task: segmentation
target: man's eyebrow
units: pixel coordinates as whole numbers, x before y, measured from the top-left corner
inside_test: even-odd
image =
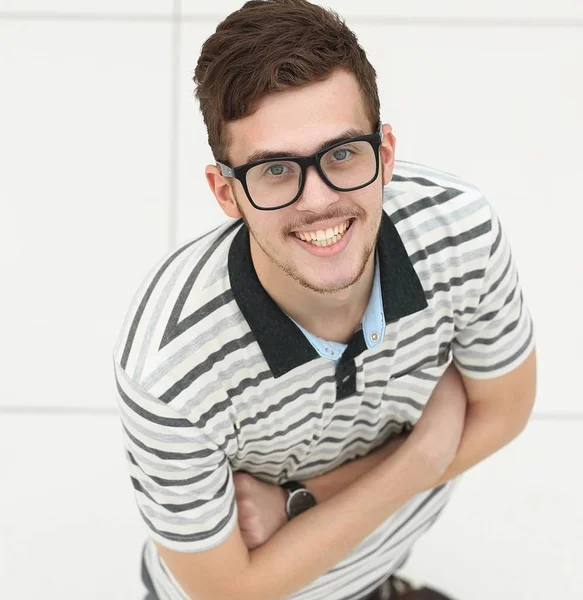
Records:
[[[271,150],[258,150],[247,156],[245,163],[248,163],[264,159],[281,158],[298,157],[300,155],[284,150],[279,150],[275,151]],[[346,140],[355,137],[366,135],[364,131],[360,129],[351,128],[330,139],[323,142],[317,147],[316,152],[335,144]]]

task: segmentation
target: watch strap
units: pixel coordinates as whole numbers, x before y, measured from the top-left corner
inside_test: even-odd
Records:
[[[290,493],[299,490],[307,490],[306,486],[299,482],[295,481],[289,481],[282,484],[280,485]]]

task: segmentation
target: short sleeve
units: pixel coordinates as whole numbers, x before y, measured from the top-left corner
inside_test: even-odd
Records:
[[[176,412],[171,406],[152,396],[132,381],[121,367],[114,362],[117,396],[122,425],[127,464],[139,511],[150,532],[152,539],[164,546],[176,551],[193,552],[208,550],[220,544],[230,535],[237,523],[236,506],[232,473],[227,456],[221,446],[210,435]]]
[[[462,313],[464,317],[457,320],[452,345],[453,360],[459,371],[469,378],[480,379],[499,377],[518,367],[527,357],[534,347],[534,333],[532,319],[524,300],[517,270],[512,255],[510,246],[496,214],[490,206],[491,216],[490,249],[479,293],[474,297],[466,298]]]

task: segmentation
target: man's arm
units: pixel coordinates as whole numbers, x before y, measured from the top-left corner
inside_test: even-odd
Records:
[[[450,378],[446,384],[436,388],[434,393],[448,396],[461,393],[459,386],[463,384],[468,404],[462,437],[456,457],[439,480],[433,487],[440,485],[459,475],[499,450],[519,435],[526,425],[534,405],[536,385],[536,354],[534,349],[526,360],[518,367],[506,375],[491,379],[473,379],[457,374],[457,380]],[[326,474],[302,481],[318,501],[325,500],[344,488],[361,475],[373,468],[393,453],[403,442],[406,437],[400,436],[366,456],[346,464]],[[458,373],[454,366],[450,365],[447,370],[453,370]]]
[[[443,483],[465,471],[506,445],[520,434],[528,422],[534,405],[536,390],[536,353],[534,349],[527,359],[511,372],[503,376],[491,379],[471,379],[462,375],[462,379],[467,393],[468,405],[463,433],[457,455],[440,479],[438,485]]]
[[[198,600],[221,600],[235,597],[241,600],[272,600],[289,597],[331,569],[401,506],[440,477],[455,455],[462,434],[465,412],[465,402],[438,402],[432,397],[413,431],[399,449],[388,458],[329,499],[302,514],[282,528],[262,546],[249,553],[238,526],[224,542],[212,550],[196,553],[176,552],[156,543],[163,560],[179,583],[189,596]]]
[[[245,472],[235,472],[234,481],[238,512],[238,522],[246,547],[251,550],[261,546],[288,522],[285,507],[288,494],[281,486],[264,482]],[[350,461],[324,474],[302,481],[314,496],[318,504],[322,503],[386,460],[400,448],[408,437],[401,434],[365,456]]]
[[[318,502],[324,501],[336,494],[361,476],[380,464],[400,448],[407,438],[406,433],[394,438],[365,456],[346,463],[341,466],[322,475],[302,480],[302,482],[315,497]],[[467,404],[466,392],[460,375],[454,365],[450,365],[443,374],[430,396],[437,402]]]
[[[247,548],[254,549],[260,546],[273,536],[275,532],[287,523],[285,505],[288,494],[280,486],[266,483],[245,472],[235,472],[234,480],[238,510],[238,523]],[[318,504],[322,503],[336,494],[387,459],[400,448],[407,438],[407,434],[402,434],[391,439],[365,456],[351,460],[321,475],[305,479],[301,481],[314,496]],[[454,366],[450,365],[437,383],[431,395],[436,402],[453,403],[459,407],[467,404],[466,392],[460,375]]]
[[[429,487],[436,487],[459,475],[505,446],[521,432],[528,420],[534,402],[536,383],[536,358],[534,350],[523,363],[511,372],[501,377],[485,380],[470,379],[460,374],[454,365],[450,365],[434,389],[432,396],[441,402],[458,401],[462,398],[468,404],[462,438],[455,458],[439,480],[431,483]],[[251,549],[262,545],[281,527],[286,524],[285,505],[286,493],[278,486],[273,486],[257,480],[248,475],[236,474],[237,480],[238,497],[243,503],[239,511],[239,524],[247,547]],[[406,435],[397,437],[365,456],[346,463],[322,475],[301,481],[315,497],[318,503],[326,501],[390,457],[407,440]]]

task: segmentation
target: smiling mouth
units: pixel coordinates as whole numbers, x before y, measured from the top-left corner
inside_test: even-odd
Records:
[[[320,247],[332,246],[342,239],[342,238],[353,223],[354,219],[349,219],[341,224],[332,228],[309,231],[293,232],[293,235],[304,242]]]

